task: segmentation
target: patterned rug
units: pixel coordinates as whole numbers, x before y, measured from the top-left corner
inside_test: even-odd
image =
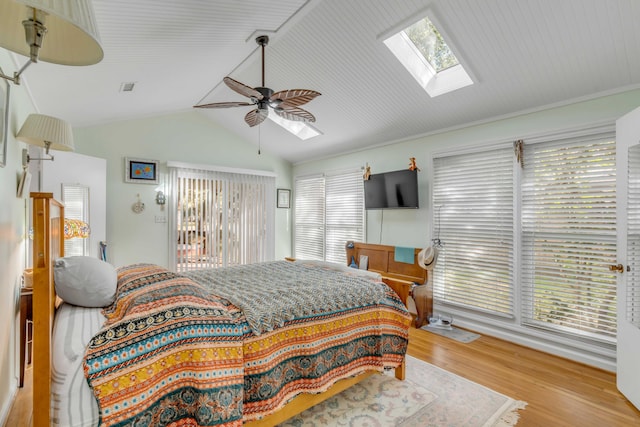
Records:
[[[466,427],[501,427],[514,426],[518,420],[518,411],[526,406],[525,402],[517,401],[470,381],[407,355],[406,380],[401,382],[393,377],[393,371],[383,375],[374,375],[361,383],[287,421],[282,427],[346,426],[353,427],[424,427],[429,426]]]

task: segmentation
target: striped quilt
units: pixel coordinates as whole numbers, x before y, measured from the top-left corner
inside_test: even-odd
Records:
[[[277,328],[253,333],[246,314],[229,300],[219,296],[205,283],[200,283],[153,265],[139,264],[118,269],[118,294],[113,305],[103,310],[108,322],[90,342],[85,357],[85,374],[100,406],[101,426],[142,426],[237,426],[248,420],[259,419],[278,410],[292,398],[303,392],[323,392],[340,379],[367,371],[395,367],[401,362],[406,351],[410,316],[393,291],[385,287],[381,301],[350,307],[340,307],[324,312],[312,312],[280,322]],[[276,269],[287,268],[277,264]]]

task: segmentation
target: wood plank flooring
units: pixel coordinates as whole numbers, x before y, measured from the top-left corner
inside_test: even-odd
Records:
[[[409,354],[513,398],[527,402],[526,410],[520,410],[520,420],[516,427],[541,426],[593,427],[640,426],[640,412],[617,391],[615,374],[484,335],[473,342],[465,344],[418,329],[411,329],[410,334]]]
[[[468,345],[418,329],[411,329],[410,334],[409,354],[518,400],[528,402],[526,409],[520,411],[519,427],[592,427],[640,426],[640,412],[617,391],[614,374],[484,335]],[[10,427],[29,427],[31,415],[31,370],[29,367],[25,379],[25,387],[19,391],[5,426]]]

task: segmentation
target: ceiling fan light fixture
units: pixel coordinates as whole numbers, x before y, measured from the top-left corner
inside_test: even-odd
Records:
[[[258,125],[268,116],[268,108],[274,109],[280,118],[288,121],[309,122],[315,122],[315,118],[310,112],[298,107],[305,104],[321,94],[316,91],[305,89],[293,89],[276,92],[265,86],[265,60],[264,49],[269,40],[269,36],[263,35],[256,38],[256,43],[262,47],[262,86],[253,88],[235,80],[228,76],[222,80],[232,90],[250,99],[251,103],[235,102],[223,102],[195,105],[194,108],[225,108],[250,105],[257,107],[245,115],[245,122],[251,127]]]

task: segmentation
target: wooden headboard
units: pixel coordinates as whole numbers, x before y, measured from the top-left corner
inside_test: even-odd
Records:
[[[53,263],[56,258],[64,256],[64,205],[54,199],[52,193],[31,193],[32,202],[33,250],[33,357],[33,427],[49,427],[50,423],[51,374],[52,369],[51,360],[51,346],[56,297],[53,276]]]
[[[417,263],[417,256],[421,249],[419,248],[414,249],[414,260],[413,264],[404,263],[395,261],[395,246],[372,244],[358,242],[347,242],[346,250],[347,258],[347,264],[351,263],[352,255],[357,263],[359,263],[360,255],[368,256],[368,270],[380,273],[384,277],[420,284],[425,284],[427,280],[427,271],[421,268]],[[353,243],[353,247],[349,246]]]

